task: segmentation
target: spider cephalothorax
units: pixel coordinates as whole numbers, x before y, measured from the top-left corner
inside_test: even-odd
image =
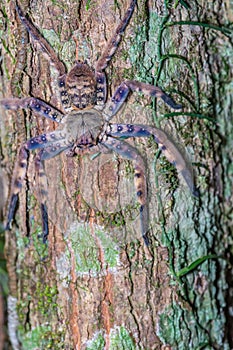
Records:
[[[55,67],[58,77],[58,88],[60,95],[62,107],[62,111],[37,98],[32,97],[1,99],[0,104],[9,109],[29,108],[39,116],[49,118],[58,123],[59,127],[55,131],[34,137],[27,141],[21,146],[18,157],[19,157],[16,175],[13,182],[13,192],[11,196],[7,224],[5,228],[9,229],[15,212],[19,193],[26,173],[29,150],[40,149],[35,159],[35,165],[40,191],[41,207],[43,230],[43,241],[46,242],[49,230],[46,200],[46,184],[43,161],[53,157],[65,150],[67,156],[73,156],[77,154],[104,152],[115,152],[122,157],[132,161],[134,168],[134,180],[137,196],[140,206],[141,231],[146,244],[148,244],[147,234],[148,228],[147,190],[144,161],[138,151],[124,140],[131,137],[150,137],[156,142],[167,159],[174,165],[184,178],[192,192],[196,194],[191,173],[183,156],[170,138],[161,130],[152,126],[136,124],[115,124],[110,122],[126,100],[130,92],[139,92],[154,97],[159,97],[172,108],[180,109],[181,105],[177,104],[164,92],[158,87],[132,80],[123,81],[116,90],[111,99],[106,104],[107,92],[107,87],[105,71],[119,44],[123,33],[132,15],[136,4],[136,0],[131,0],[129,7],[111,39],[96,64],[95,69],[90,68],[87,64],[77,61],[69,73],[66,73],[66,67],[58,58],[55,52],[31,22],[25,16],[20,6],[17,4],[17,11],[21,20],[31,37],[51,64]]]
[[[64,81],[64,85],[59,84],[62,85],[61,98],[62,104],[66,106],[66,109],[70,108],[71,109],[80,109],[89,108],[95,105],[97,100],[96,82],[96,78],[93,70],[85,63],[77,62],[75,65],[67,75]]]

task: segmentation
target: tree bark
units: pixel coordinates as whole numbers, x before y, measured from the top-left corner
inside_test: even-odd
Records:
[[[8,309],[8,335],[5,339],[5,347],[16,349],[227,349],[233,348],[232,309],[232,159],[232,33],[229,29],[233,14],[229,1],[144,1],[140,0],[123,37],[122,42],[107,71],[110,97],[124,79],[134,79],[160,86],[183,105],[183,111],[175,113],[158,101],[133,93],[113,122],[155,125],[169,133],[193,164],[194,175],[201,197],[194,199],[172,166],[160,155],[156,144],[149,139],[137,139],[128,141],[137,148],[145,159],[147,166],[151,246],[146,247],[140,235],[139,214],[133,183],[133,169],[131,163],[112,154],[99,155],[94,159],[83,157],[68,158],[63,154],[47,161],[45,167],[48,180],[49,235],[47,247],[37,237],[42,231],[34,164],[35,153],[30,154],[27,176],[20,198],[16,219],[11,232],[5,232],[5,253],[9,278]],[[21,0],[22,8],[54,48],[67,67],[71,68],[75,59],[77,42],[79,60],[86,60],[93,67],[110,37],[129,5],[129,1],[36,1]],[[33,45],[16,14],[14,2],[3,0],[1,4],[1,97],[38,97],[52,104],[57,103],[53,69]],[[27,111],[1,111],[1,218],[5,222],[12,177],[19,147],[26,139],[55,129],[55,123],[39,118]]]

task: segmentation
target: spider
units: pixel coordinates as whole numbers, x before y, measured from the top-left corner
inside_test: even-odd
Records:
[[[90,68],[88,64],[77,60],[71,70],[67,74],[65,65],[59,59],[53,49],[30,20],[24,14],[19,4],[16,1],[16,9],[20,19],[33,41],[56,70],[58,75],[57,86],[60,95],[62,111],[38,98],[33,97],[17,98],[7,98],[0,100],[0,104],[7,109],[15,110],[28,108],[39,116],[48,118],[58,123],[58,128],[54,131],[31,138],[22,145],[19,151],[15,178],[13,179],[12,192],[10,200],[6,229],[10,230],[16,209],[19,195],[26,174],[29,151],[38,149],[39,151],[35,158],[35,166],[40,192],[40,204],[42,220],[42,240],[46,244],[49,230],[46,200],[46,179],[43,162],[54,157],[65,150],[67,156],[83,155],[87,153],[108,152],[114,152],[122,157],[132,161],[134,169],[134,179],[137,198],[140,205],[140,219],[142,236],[147,246],[149,242],[147,235],[148,231],[147,189],[144,160],[136,149],[124,140],[133,137],[150,137],[156,142],[165,156],[177,169],[181,174],[192,192],[196,194],[191,172],[188,168],[185,159],[178,149],[165,132],[152,126],[137,124],[114,124],[109,122],[118,113],[122,105],[126,100],[130,92],[139,92],[152,97],[159,97],[171,108],[179,110],[183,107],[177,103],[160,88],[149,84],[132,80],[123,81],[116,90],[111,99],[107,103],[107,86],[105,70],[120,44],[122,36],[132,16],[137,0],[131,0],[130,4],[121,21],[96,64],[95,69]]]

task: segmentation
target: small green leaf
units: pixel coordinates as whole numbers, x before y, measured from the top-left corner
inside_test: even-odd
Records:
[[[186,267],[182,269],[177,273],[176,274],[177,277],[182,277],[187,274],[194,270],[195,269],[201,264],[207,260],[210,259],[214,259],[218,258],[218,256],[214,254],[209,254],[211,255],[202,256],[204,257],[199,258],[191,263],[191,264]]]
[[[187,2],[183,0],[179,0],[180,4],[187,9],[190,9],[191,7]]]

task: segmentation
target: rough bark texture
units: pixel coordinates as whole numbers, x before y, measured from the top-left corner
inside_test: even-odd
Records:
[[[137,205],[134,192],[132,165],[113,155],[101,155],[91,161],[89,157],[68,159],[63,155],[46,162],[49,187],[49,201],[50,231],[48,248],[36,238],[41,232],[39,207],[36,198],[37,188],[34,179],[34,153],[30,157],[26,183],[21,193],[15,224],[11,232],[6,232],[5,253],[9,278],[8,311],[8,339],[5,335],[5,349],[164,349],[233,349],[232,286],[232,138],[232,40],[229,32],[223,32],[223,26],[228,27],[233,15],[229,0],[205,1],[198,0],[187,3],[183,1],[140,1],[119,49],[107,71],[111,94],[119,83],[128,78],[157,84],[184,104],[183,113],[171,114],[161,101],[152,104],[147,97],[133,95],[114,121],[155,125],[168,131],[193,162],[196,181],[201,193],[200,199],[194,199],[178,177],[173,167],[162,156],[158,157],[157,146],[150,140],[135,140],[131,141],[146,158],[149,194],[151,247],[146,248],[140,236]],[[21,1],[22,6],[68,67],[72,66],[75,56],[75,41],[79,42],[79,56],[93,66],[127,6],[129,1],[39,1]],[[13,1],[2,0],[0,7],[1,63],[1,97],[36,96],[52,103],[56,100],[53,72],[44,57],[35,50],[16,15]],[[18,148],[26,139],[54,128],[54,123],[36,117],[27,111],[11,112],[2,110],[0,115],[1,135],[1,174],[0,200],[1,220],[5,218],[11,181]],[[203,23],[215,24],[214,28],[204,27]]]

